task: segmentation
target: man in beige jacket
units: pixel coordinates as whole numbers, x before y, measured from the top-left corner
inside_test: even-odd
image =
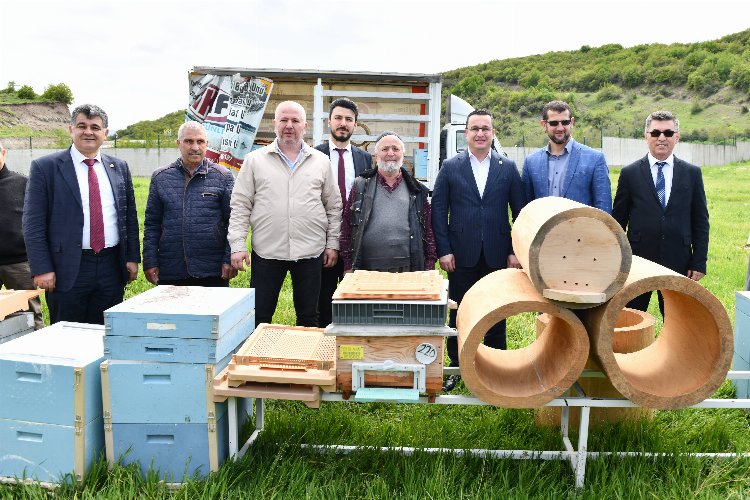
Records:
[[[322,266],[331,267],[336,264],[338,257],[342,202],[336,180],[332,176],[329,157],[309,146],[303,140],[307,125],[305,111],[301,104],[291,101],[279,103],[275,111],[274,126],[277,138],[272,144],[249,153],[246,157],[236,180],[230,203],[231,207],[228,236],[233,267],[243,271],[247,265],[252,267],[250,286],[256,290],[256,323],[270,323],[277,305],[278,296],[287,273],[291,272],[294,303],[298,326],[318,326],[318,300]],[[252,253],[248,254],[246,242],[249,227],[252,231],[251,241]]]

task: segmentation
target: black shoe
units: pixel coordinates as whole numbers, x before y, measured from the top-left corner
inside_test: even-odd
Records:
[[[444,382],[443,387],[443,392],[451,392],[461,380],[461,375],[449,375]]]

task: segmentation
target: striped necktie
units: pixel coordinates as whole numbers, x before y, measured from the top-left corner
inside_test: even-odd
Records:
[[[666,207],[666,197],[665,180],[663,171],[663,167],[668,163],[661,161],[654,163],[657,167],[657,174],[655,186],[656,188],[658,198],[663,209]]]

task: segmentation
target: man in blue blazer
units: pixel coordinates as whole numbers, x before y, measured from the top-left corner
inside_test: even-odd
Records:
[[[612,198],[608,167],[603,153],[576,142],[571,136],[574,120],[570,106],[562,101],[551,101],[543,107],[541,126],[550,139],[548,145],[529,156],[525,159],[522,174],[522,181],[526,197],[528,201],[548,196],[558,196],[573,200],[612,213]]]
[[[23,227],[29,262],[35,285],[45,290],[51,323],[63,321],[103,324],[103,310],[122,302],[125,283],[135,279],[140,261],[139,230],[131,175],[126,162],[99,152],[107,134],[108,117],[100,107],[86,104],[73,109],[69,131],[74,145],[66,150],[32,161],[24,206]]]
[[[526,203],[519,173],[513,161],[492,151],[491,146],[495,134],[491,116],[486,110],[475,110],[468,114],[465,132],[469,149],[444,162],[435,182],[432,203],[432,222],[440,265],[449,275],[449,297],[459,303],[467,291],[480,279],[491,272],[508,267],[521,267],[512,251],[511,228],[508,213],[509,206],[514,220]],[[484,337],[485,345],[498,349],[506,349],[505,321],[493,326]],[[459,362],[456,337],[447,338],[447,349],[451,366],[458,366]],[[459,376],[449,376],[444,385],[446,391],[452,390]],[[456,310],[450,311],[450,327],[456,326]]]
[[[673,151],[680,137],[678,120],[670,111],[657,111],[647,117],[644,136],[650,152],[643,158],[621,169],[616,192],[612,215],[627,233],[633,254],[653,261],[697,281],[705,275],[709,240],[709,217],[701,169],[675,157]],[[647,311],[652,292],[648,292],[632,300],[627,307]],[[659,305],[663,315],[663,298],[658,293]]]
[[[329,116],[328,125],[330,129],[330,140],[315,147],[330,157],[333,178],[337,180],[344,210],[355,178],[372,167],[372,158],[370,153],[351,144],[350,140],[356,126],[358,115],[358,106],[348,98],[340,98],[333,101],[329,108]],[[334,266],[329,268],[324,267],[322,271],[318,305],[319,317],[319,326],[324,327],[332,322],[332,296],[344,274],[344,264],[343,259],[339,258]]]

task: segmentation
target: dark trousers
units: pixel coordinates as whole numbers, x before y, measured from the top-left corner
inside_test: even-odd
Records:
[[[449,297],[459,304],[468,290],[481,278],[502,268],[495,268],[487,266],[482,249],[477,265],[470,267],[457,267],[453,273],[448,273],[449,285]],[[504,320],[490,327],[484,338],[484,344],[489,347],[506,350],[506,324]],[[459,361],[457,341],[457,337],[447,337],[447,352],[450,359],[450,366],[459,366]],[[456,310],[450,310],[449,317],[449,327],[456,328]]]
[[[331,301],[338,284],[343,279],[344,271],[344,265],[343,260],[339,255],[336,265],[330,268],[322,267],[320,293],[318,299],[319,323],[320,327],[325,327],[332,322],[332,308]]]
[[[219,276],[214,277],[209,277],[199,278],[193,277],[185,279],[173,280],[164,280],[160,279],[158,282],[159,285],[192,286],[215,287],[229,287],[229,281],[223,279]]]
[[[648,308],[651,296],[653,292],[649,291],[631,300],[626,306],[626,307],[646,312]],[[657,290],[659,308],[663,319],[664,311],[664,305],[663,296],[661,292]]]
[[[82,255],[78,274],[72,288],[67,291],[54,291],[46,294],[50,317],[50,324],[61,321],[65,321],[95,324],[104,324],[103,311],[122,302],[124,294],[124,284],[118,250],[114,248],[105,250],[97,256],[84,251]]]
[[[256,324],[265,323],[271,323],[277,304],[280,291],[287,273],[291,274],[293,293],[293,299],[296,315],[296,326],[318,327],[318,302],[321,280],[322,256],[294,261],[265,259],[252,252],[251,257],[251,274],[250,287],[255,289],[256,315]]]

